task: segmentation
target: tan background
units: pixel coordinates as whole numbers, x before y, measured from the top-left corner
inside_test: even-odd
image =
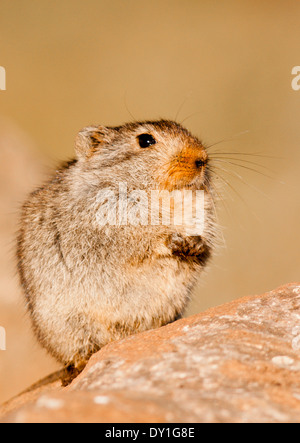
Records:
[[[290,1],[140,0],[0,0],[0,64],[7,70],[7,91],[0,93],[0,211],[1,244],[0,269],[0,324],[7,330],[7,351],[0,353],[0,401],[4,400],[59,366],[37,346],[31,334],[14,271],[13,240],[18,205],[28,190],[39,181],[39,173],[58,161],[72,156],[74,136],[79,129],[91,123],[112,125],[131,120],[130,112],[136,119],[174,118],[179,110],[178,121],[187,118],[185,125],[208,144],[225,139],[234,139],[215,146],[215,150],[260,153],[277,158],[245,157],[245,159],[262,164],[272,171],[250,164],[234,162],[267,173],[271,178],[231,164],[218,164],[228,171],[221,173],[233,189],[223,186],[223,202],[219,206],[219,214],[226,244],[219,252],[206,276],[202,278],[188,313],[197,312],[206,308],[247,294],[262,293],[284,283],[299,280],[299,183],[300,92],[291,89],[292,67],[300,64],[300,1]],[[235,173],[240,174],[245,184],[236,177]]]

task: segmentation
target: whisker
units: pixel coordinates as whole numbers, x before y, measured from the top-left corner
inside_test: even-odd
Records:
[[[217,222],[219,223],[216,207],[215,202],[214,196],[211,191],[210,186],[210,184],[208,183],[204,183],[203,185],[207,193],[210,195],[212,202],[214,210],[214,212]]]
[[[219,159],[214,159],[215,162],[219,162],[229,164],[243,168],[261,175],[268,178],[272,180],[276,180],[274,177],[270,176],[269,175],[250,167],[229,161],[227,161]]]
[[[215,173],[219,179],[220,179],[229,187],[235,192],[242,201],[246,204],[245,200],[241,197],[241,196],[232,186],[228,181],[218,174],[213,170],[210,168],[208,168],[210,172]]]
[[[255,186],[251,184],[246,182],[236,171],[229,171],[223,168],[214,165],[211,167],[219,169],[221,171],[226,173],[231,176],[235,178],[238,178],[242,183],[258,192],[265,197],[271,201],[273,201],[270,197],[258,188]]]
[[[253,165],[267,170],[268,171],[273,173],[275,174],[277,173],[266,166],[256,162],[251,161],[244,159],[235,158],[229,157],[222,157],[221,161],[222,160],[230,160],[237,161]],[[212,160],[216,160],[219,158],[217,157],[210,156],[210,157]]]
[[[227,204],[224,199],[221,200],[223,207],[224,207],[227,214],[231,220],[235,225],[236,221],[236,220],[233,219],[233,216],[232,211],[230,211]],[[222,178],[216,171],[210,170],[210,172],[216,176],[219,179],[223,181]],[[233,196],[229,194],[232,201],[234,201]],[[239,224],[242,229],[244,228],[242,226],[239,220]],[[225,185],[228,186],[228,183],[225,182]],[[224,240],[224,245],[225,243],[225,238]],[[214,188],[215,190],[215,185]]]
[[[215,202],[215,197],[213,193],[215,193],[224,206],[225,210],[231,217],[231,213],[229,212],[224,200],[220,198],[220,196],[216,188],[213,183],[208,180],[205,180],[204,187],[209,194],[211,198],[216,221],[218,226],[221,227],[221,225],[218,213]],[[224,247],[226,246],[226,242],[223,233],[222,229],[218,234],[219,234],[219,239],[223,241],[222,242]],[[211,188],[213,188],[213,192],[212,190]]]
[[[212,183],[211,184],[211,185],[219,200],[220,201],[221,201],[226,211],[229,215],[231,215],[231,211],[230,213],[229,208],[224,198],[222,198],[220,192],[218,191],[216,186]],[[213,171],[209,171],[212,173],[215,173],[218,177],[218,174]],[[233,202],[233,199],[231,195],[230,197]]]
[[[249,211],[253,214],[256,219],[261,222],[261,221],[257,215],[249,206],[245,200],[236,190],[228,181],[211,169],[209,169],[212,173],[216,173],[214,174],[227,185],[239,198],[245,205]]]
[[[216,142],[206,147],[206,149],[210,149],[212,147],[225,142],[234,141],[240,136],[251,131],[247,130],[246,130],[235,134],[231,137],[227,139],[223,139]]]
[[[220,194],[217,190],[216,186],[212,183],[214,182],[210,182],[209,186],[212,186],[213,190],[217,196],[219,200],[222,204],[226,212],[232,220],[232,214],[228,207],[228,206],[223,198],[221,198]],[[215,212],[217,222],[220,227],[219,215],[218,217],[216,206],[214,200],[214,198],[211,192],[209,192],[212,198],[214,209],[214,214]],[[218,174],[213,171],[210,171],[210,172],[215,174],[218,178]],[[225,245],[225,239],[222,233],[222,238]]]
[[[180,122],[181,125],[185,122],[192,117],[196,115],[202,114],[204,112],[202,111],[199,111],[195,112],[191,114],[185,118]]]
[[[174,121],[177,121],[177,119],[180,113],[187,101],[190,97],[191,96],[191,92],[189,93],[185,96],[185,97],[183,101],[180,105],[174,119]]]
[[[284,160],[284,157],[279,157],[275,156],[265,155],[261,153],[257,153],[241,152],[228,152],[220,151],[216,151],[209,154],[212,156],[216,154],[219,155],[240,155],[258,157],[275,159]]]
[[[127,102],[127,91],[125,91],[124,96],[124,104],[127,111],[133,120],[136,121],[136,119],[133,115],[129,109]]]

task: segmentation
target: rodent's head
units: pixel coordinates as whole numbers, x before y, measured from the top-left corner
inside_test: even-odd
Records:
[[[83,169],[88,172],[98,170],[102,177],[106,176],[111,178],[115,175],[115,181],[129,181],[134,188],[141,189],[153,188],[171,190],[188,188],[199,189],[203,188],[209,179],[209,174],[206,168],[208,156],[201,142],[186,129],[174,121],[160,120],[158,121],[150,121],[129,123],[118,127],[108,127],[98,126],[85,128],[78,135],[76,141],[76,150],[77,158]]]

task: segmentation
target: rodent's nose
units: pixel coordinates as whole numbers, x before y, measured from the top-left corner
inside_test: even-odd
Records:
[[[195,161],[195,164],[198,169],[204,167],[206,163],[203,159],[199,159]]]

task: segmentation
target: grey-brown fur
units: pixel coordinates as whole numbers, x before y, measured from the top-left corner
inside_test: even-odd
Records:
[[[133,123],[115,128],[91,127],[80,132],[76,140],[76,160],[62,166],[44,186],[32,193],[23,207],[18,238],[18,267],[35,333],[43,346],[62,363],[81,368],[92,354],[110,341],[141,331],[167,324],[180,316],[185,308],[194,285],[211,252],[215,233],[210,186],[210,178],[205,167],[195,168],[194,155],[207,162],[207,156],[202,144],[185,129],[175,122],[162,121]],[[205,233],[201,236],[187,236],[183,230],[170,226],[99,226],[96,215],[99,207],[96,197],[99,190],[108,187],[117,190],[120,181],[127,182],[129,192],[136,189],[140,190],[186,188],[206,190],[206,214]],[[144,150],[138,145],[137,136],[149,132],[158,142]]]

